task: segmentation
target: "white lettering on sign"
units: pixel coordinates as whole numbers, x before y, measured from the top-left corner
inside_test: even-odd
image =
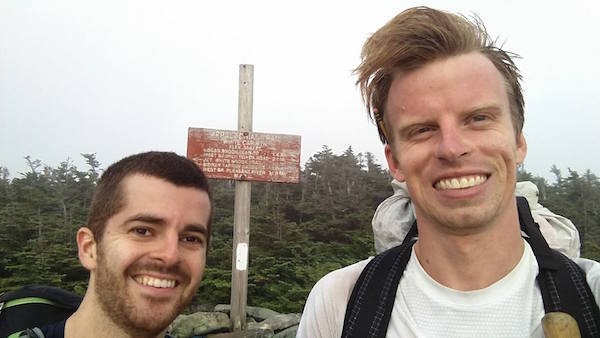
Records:
[[[206,173],[209,178],[272,182],[299,183],[300,136],[290,135],[257,133],[195,128],[190,128],[188,135],[188,147],[187,156],[192,160]]]
[[[236,252],[236,269],[240,271],[243,271],[247,269],[248,261],[248,244],[246,243],[240,243],[237,245]]]

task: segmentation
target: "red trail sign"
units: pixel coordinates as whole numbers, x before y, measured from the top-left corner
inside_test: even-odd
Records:
[[[187,157],[194,160],[209,178],[252,181],[273,182],[298,183],[300,172],[300,136],[210,129],[196,128],[189,128],[188,135]]]

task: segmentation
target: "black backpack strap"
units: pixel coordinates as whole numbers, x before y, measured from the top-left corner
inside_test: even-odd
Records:
[[[63,320],[73,314],[77,309],[82,300],[82,297],[72,292],[59,288],[42,285],[28,285],[16,290],[10,291],[0,295],[0,337],[12,337],[14,333],[23,331],[28,328],[40,327]]]
[[[58,307],[75,310],[78,308],[82,300],[82,297],[70,291],[60,288],[51,286],[31,284],[32,285],[27,285],[17,290],[6,292],[0,295],[0,304],[3,304],[0,310],[5,309],[12,306],[30,303],[44,303]]]
[[[590,288],[587,282],[585,273],[577,264],[561,253],[550,248],[541,233],[537,224],[532,217],[527,200],[523,197],[517,197],[517,203],[521,228],[528,236],[527,240],[535,254],[539,267],[539,272],[537,279],[541,292],[546,313],[551,312],[564,312],[569,314],[577,321],[582,337],[600,337],[600,311]]]
[[[565,312],[573,316],[578,323],[582,337],[600,337],[600,313],[593,294],[587,283],[585,274],[579,266],[561,253],[550,248],[541,233],[531,214],[528,203],[524,197],[517,197],[519,220],[522,229],[528,237],[526,239],[532,248],[540,269],[537,279],[542,295],[545,312]],[[417,233],[416,220],[402,244],[378,255],[370,261],[363,270],[354,287],[346,309],[342,335],[343,338],[358,337],[385,337],[399,282],[409,260]]]
[[[35,328],[27,329],[21,332],[16,336],[14,336],[16,338],[45,338],[45,336],[41,329],[37,327],[33,327]],[[7,338],[13,338],[13,336],[14,335],[12,335]]]
[[[385,337],[397,291],[399,281],[411,256],[412,247],[415,242],[414,237],[417,229],[415,222],[401,245],[392,248],[374,257],[363,270],[354,287],[346,309],[342,335],[343,338],[355,337],[360,338],[366,338]]]

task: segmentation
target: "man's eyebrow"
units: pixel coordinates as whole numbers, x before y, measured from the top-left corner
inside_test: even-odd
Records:
[[[132,216],[125,221],[125,223],[128,223],[138,221],[140,222],[153,224],[160,225],[165,224],[165,220],[162,218],[149,214],[145,214],[141,213],[143,214],[137,214],[133,216]]]
[[[500,106],[494,103],[489,103],[491,104],[487,104],[474,107],[464,112],[464,114],[471,114],[480,112],[484,111],[499,112],[502,110]]]
[[[183,232],[195,232],[203,234],[206,237],[208,235],[208,231],[206,226],[202,224],[189,224],[184,227]]]
[[[432,125],[436,123],[434,119],[424,119],[422,120],[414,121],[410,121],[409,123],[405,125],[400,127],[397,132],[398,134],[401,139],[406,139],[411,130],[415,128],[417,126],[428,126]]]
[[[152,224],[161,226],[166,224],[166,221],[162,218],[149,214],[137,214],[125,220],[125,224],[132,222],[140,222]],[[192,223],[184,226],[183,232],[195,232],[203,234],[205,236],[209,235],[208,234],[207,226],[203,224]]]
[[[472,107],[462,112],[459,114],[463,116],[475,114],[483,112],[490,112],[496,114],[501,112],[502,108],[498,104],[491,102],[493,103],[487,103]],[[416,126],[425,126],[435,124],[435,120],[429,119],[424,119],[422,120],[412,121],[408,124],[400,127],[397,131],[397,133],[401,138],[405,138],[409,131]]]

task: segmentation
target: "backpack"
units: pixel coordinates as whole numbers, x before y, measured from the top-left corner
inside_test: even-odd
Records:
[[[545,312],[567,312],[577,321],[582,337],[600,337],[600,310],[586,280],[585,274],[578,265],[561,253],[550,248],[541,233],[531,214],[527,200],[523,197],[517,197],[519,220],[522,231],[527,235],[526,239],[530,245],[538,263],[540,272],[536,278],[541,291]],[[417,229],[415,221],[401,245],[392,248],[374,257],[363,270],[354,287],[346,309],[342,335],[343,338],[358,337],[385,337],[395,299],[398,284],[411,255],[412,247],[416,241]]]
[[[35,332],[38,336],[42,333],[37,328],[49,324],[63,320],[67,318],[76,311],[82,301],[82,297],[72,292],[55,287],[39,285],[28,285],[16,290],[7,292],[0,295],[0,337],[6,337],[11,338],[20,336],[21,332],[30,336]],[[31,330],[27,330],[31,328],[36,328]]]

